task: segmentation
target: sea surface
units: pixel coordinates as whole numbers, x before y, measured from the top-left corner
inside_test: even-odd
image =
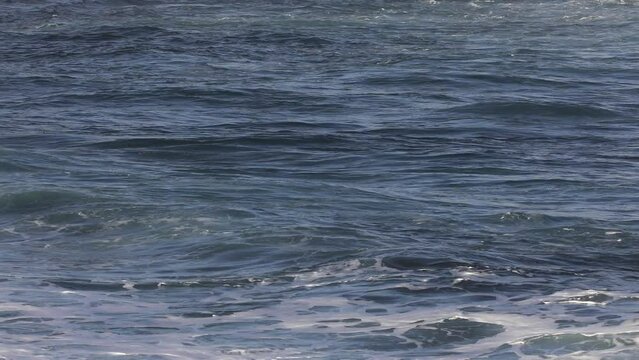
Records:
[[[536,359],[639,359],[639,1],[627,0],[418,1],[348,0],[98,0],[1,0],[0,5],[0,359],[464,359],[487,360]]]

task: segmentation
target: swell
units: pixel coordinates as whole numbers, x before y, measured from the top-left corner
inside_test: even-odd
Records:
[[[33,61],[45,59],[49,62],[68,61],[72,59],[82,62],[83,67],[100,60],[107,60],[112,62],[120,57],[126,57],[129,61],[133,58],[143,56],[161,49],[171,49],[170,44],[188,43],[192,47],[201,46],[197,32],[171,30],[156,26],[140,25],[121,25],[81,26],[71,25],[29,32],[0,32],[0,37],[9,44],[10,52],[0,48],[0,53],[6,61],[21,63],[26,59]]]
[[[31,167],[8,161],[4,161],[0,160],[0,173],[26,172],[32,171],[33,169]]]
[[[109,26],[107,25],[98,27],[81,29],[65,32],[61,32],[28,35],[37,41],[52,42],[71,42],[76,43],[87,42],[91,43],[96,42],[120,40],[120,39],[143,38],[155,39],[159,36],[175,35],[180,33],[159,27],[153,26]]]
[[[524,116],[528,118],[541,117],[566,118],[594,118],[592,119],[618,117],[622,115],[608,108],[592,105],[574,103],[554,102],[508,101],[510,102],[480,102],[468,105],[452,107],[442,111],[457,113],[462,113],[483,115],[506,116]]]
[[[341,145],[337,148],[329,147],[317,150],[332,152],[342,149],[376,150],[380,146],[394,146],[388,150],[416,151],[397,154],[408,159],[426,156],[433,158],[463,158],[469,156],[474,156],[490,159],[494,158],[493,154],[480,152],[479,148],[499,147],[510,141],[530,140],[543,141],[550,139],[527,131],[507,129],[497,132],[495,128],[466,126],[450,127],[366,127],[356,123],[292,121],[274,121],[272,122],[250,122],[230,123],[197,128],[204,133],[211,133],[216,135],[193,137],[181,137],[177,135],[170,137],[131,137],[87,143],[81,146],[85,146],[108,149],[145,148],[178,148],[189,150],[212,148],[219,146],[248,146],[252,145],[295,146],[302,148],[318,145]],[[580,138],[566,140],[587,140]]]
[[[273,133],[275,134],[255,134],[243,136],[210,137],[183,139],[161,138],[140,138],[122,139],[100,142],[91,144],[90,146],[102,149],[134,149],[138,148],[175,149],[190,151],[222,149],[231,149],[243,146],[273,146],[277,147],[288,146],[302,146],[344,145],[350,142],[349,137],[341,135],[325,134],[291,134],[287,133],[281,134]]]
[[[174,87],[151,87],[129,91],[119,91],[113,90],[101,91],[63,92],[44,95],[36,98],[25,98],[5,104],[5,106],[15,108],[29,108],[35,106],[71,106],[96,104],[100,106],[111,103],[136,105],[148,103],[160,103],[166,105],[176,104],[185,105],[194,103],[209,106],[241,107],[243,109],[275,109],[293,111],[313,111],[335,113],[350,107],[339,99],[329,96],[315,95],[300,91],[294,91],[264,88],[200,88]]]
[[[68,206],[85,204],[96,199],[79,192],[67,190],[53,190],[43,189],[41,190],[34,190],[4,194],[0,196],[0,213],[30,213]]]
[[[245,44],[250,46],[273,45],[279,45],[296,47],[321,48],[331,45],[333,42],[326,38],[310,34],[306,34],[301,32],[280,32],[269,30],[252,30],[245,33],[225,37],[221,40],[222,43],[237,44]]]

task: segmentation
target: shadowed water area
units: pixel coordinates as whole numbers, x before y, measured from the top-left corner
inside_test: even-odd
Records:
[[[0,1],[0,359],[410,359],[423,358],[493,360],[530,359],[639,359],[639,3],[633,0],[513,1],[306,1],[53,1]]]

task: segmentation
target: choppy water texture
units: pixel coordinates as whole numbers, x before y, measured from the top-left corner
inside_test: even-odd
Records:
[[[13,359],[474,359],[639,359],[639,3],[635,1],[337,1],[51,1],[3,1],[0,11],[0,358]]]

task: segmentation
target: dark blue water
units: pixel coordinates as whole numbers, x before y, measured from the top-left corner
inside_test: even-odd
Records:
[[[336,1],[146,1],[142,0],[30,1],[0,1],[0,358],[7,359],[522,359],[639,359],[639,3],[633,0],[513,1]]]

